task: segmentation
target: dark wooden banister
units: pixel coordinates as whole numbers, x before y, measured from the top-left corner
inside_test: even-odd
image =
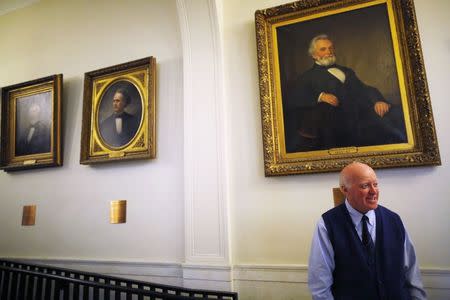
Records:
[[[46,291],[53,290],[53,294],[57,293],[65,299],[85,299],[111,299],[111,292],[114,292],[114,299],[120,299],[119,294],[124,293],[127,299],[132,299],[132,295],[137,295],[139,299],[212,299],[235,300],[239,299],[237,293],[219,291],[192,289],[134,280],[88,272],[84,272],[68,269],[10,260],[0,260],[0,299],[40,299],[27,296],[33,293],[33,296],[42,295]],[[92,289],[93,298],[89,298],[89,289]],[[41,299],[52,299],[48,294],[47,297]],[[65,298],[71,293],[72,298]],[[103,294],[103,298],[99,298],[99,294]],[[60,299],[56,295],[54,299]],[[9,296],[14,294],[14,298]]]

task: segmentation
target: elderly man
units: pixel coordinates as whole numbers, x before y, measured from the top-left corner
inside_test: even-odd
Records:
[[[24,155],[28,155],[40,153],[45,153],[50,152],[51,148],[51,132],[50,127],[42,118],[41,108],[39,104],[33,102],[29,107],[26,120],[28,124],[26,129],[16,142],[16,146],[15,153],[17,156]]]
[[[404,299],[426,299],[426,294],[423,287],[413,246],[400,218],[397,214],[378,204],[379,191],[377,177],[372,168],[362,163],[355,162],[348,165],[340,172],[340,187],[346,198],[344,203],[324,213],[318,223],[313,236],[309,264],[309,286],[313,300],[324,299],[362,299],[366,300],[385,299],[399,300]]]
[[[113,114],[101,122],[100,127],[100,133],[104,141],[111,146],[116,147],[120,147],[125,145],[130,142],[137,132],[139,125],[139,119],[125,111],[125,108],[131,101],[130,97],[125,89],[118,89],[115,93],[112,101],[113,109]]]
[[[397,143],[406,141],[404,130],[395,128],[385,116],[391,111],[392,106],[376,88],[369,86],[362,82],[350,68],[335,64],[336,60],[334,45],[327,35],[319,35],[311,40],[309,52],[314,61],[313,67],[298,77],[289,95],[288,108],[299,113],[296,116],[297,121],[295,125],[295,136],[292,143],[288,146],[288,152],[320,150],[338,147],[359,146]],[[403,126],[403,119],[396,109],[397,117]]]

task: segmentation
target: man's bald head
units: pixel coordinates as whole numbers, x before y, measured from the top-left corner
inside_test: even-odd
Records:
[[[379,192],[377,178],[373,169],[369,166],[363,163],[357,162],[353,162],[343,168],[340,174],[340,188],[343,193],[352,207],[362,213],[364,213],[377,207]]]
[[[369,166],[365,164],[360,162],[354,161],[343,168],[340,173],[339,183],[340,187],[347,186],[351,185],[354,175],[358,173],[360,170],[365,169],[369,169],[373,171],[371,172],[374,172],[372,168]]]

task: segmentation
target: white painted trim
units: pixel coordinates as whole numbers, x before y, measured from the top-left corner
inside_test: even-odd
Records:
[[[223,83],[223,65],[221,33],[217,10],[216,1],[200,0],[177,0],[177,6],[183,52],[184,116],[184,164],[185,238],[185,263],[224,265],[229,263],[229,256],[228,205],[228,198],[227,194],[228,182],[225,142],[226,135],[224,122],[225,118]],[[198,134],[202,132],[211,133],[206,137]],[[208,131],[203,130],[208,127]]]
[[[183,286],[188,288],[201,289],[209,289],[227,291],[233,291],[232,270],[231,266],[192,265],[184,264],[183,267]]]
[[[217,176],[217,181],[219,204],[220,248],[220,256],[224,258],[223,263],[229,263],[229,255],[231,251],[230,244],[231,238],[228,230],[229,218],[229,200],[227,191],[229,184],[229,180],[227,167],[228,163],[226,147],[227,143],[225,141],[227,136],[226,131],[225,120],[227,120],[226,113],[227,112],[224,91],[224,66],[222,48],[223,50],[222,29],[222,25],[219,19],[219,6],[221,1],[214,0],[207,2],[208,4],[211,26],[212,43],[214,67],[214,83],[215,105],[216,123],[217,127],[216,131],[217,165],[218,163]]]
[[[269,282],[292,283],[307,283],[308,279],[308,270],[307,266],[301,265],[235,265],[233,268],[233,281],[260,281]]]
[[[193,212],[195,176],[190,176],[190,174],[194,168],[192,156],[193,156],[193,142],[190,133],[193,132],[192,111],[192,106],[184,104],[184,115],[184,184],[185,224],[185,256],[189,256],[193,251],[192,241],[189,237],[193,236],[193,224],[190,217]],[[176,2],[178,15],[181,38],[183,54],[183,78],[184,102],[192,101],[192,80],[189,80],[188,74],[192,74],[192,69],[193,65],[191,59],[192,50],[191,50],[189,21],[186,2],[182,0],[177,0]]]
[[[34,264],[46,265],[63,268],[120,277],[165,284],[180,286],[189,288],[208,289],[230,291],[232,286],[232,268],[229,266],[194,265],[188,264],[157,262],[127,261],[107,261],[91,260],[69,259],[56,259],[11,257],[9,258],[3,258]]]
[[[5,258],[5,259],[18,260],[26,262],[64,267],[83,270],[87,268],[93,272],[111,275],[115,275],[119,274],[137,276],[165,276],[201,280],[230,281],[232,276],[234,281],[256,281],[290,283],[307,283],[308,269],[306,265],[252,265],[246,264],[231,266],[188,264],[161,262],[123,261],[110,261],[66,259],[25,258],[19,257]],[[435,269],[425,268],[421,270],[423,282],[426,288],[441,289],[450,289],[450,269]]]
[[[425,288],[434,289],[448,289],[449,300],[450,298],[450,269],[421,269],[422,278],[423,282]]]
[[[218,281],[231,282],[232,270],[231,266],[221,266],[201,265],[197,265],[183,264],[183,279],[199,280],[214,281]]]
[[[8,259],[19,260],[32,263],[42,264],[115,276],[132,277],[150,281],[156,278],[156,282],[180,285],[193,288],[204,288],[224,290],[231,290],[231,280],[235,283],[244,282],[252,282],[257,286],[264,287],[267,283],[267,288],[274,287],[278,282],[281,286],[290,285],[303,287],[307,284],[308,274],[308,269],[306,265],[236,265],[232,267],[224,265],[186,264],[159,262],[125,261],[101,261],[95,260],[61,259],[27,258],[15,257]],[[433,269],[428,268],[420,270],[426,291],[437,291],[441,294],[450,295],[450,269]]]
[[[136,276],[148,276],[171,277],[182,278],[182,269],[181,264],[177,263],[151,262],[127,261],[107,261],[91,260],[69,259],[57,259],[35,258],[25,258],[16,257],[12,258],[4,258],[8,259],[32,263],[39,264],[84,271],[117,276],[125,275]]]
[[[308,283],[308,267],[305,265],[235,265],[233,268],[233,281],[262,281],[269,282],[292,283]],[[450,269],[433,269],[425,268],[421,270],[422,278],[425,288],[434,289],[448,289],[450,295]]]
[[[263,289],[286,290],[283,298],[290,299],[294,297],[298,297],[298,293],[309,294],[307,287],[308,279],[308,267],[305,265],[235,265],[233,268],[233,278],[234,286],[238,287],[238,292],[242,292],[242,297],[250,297],[252,296],[247,289],[240,291],[239,287],[246,284],[254,288]],[[430,300],[435,299],[450,299],[450,269],[433,269],[425,268],[421,270],[424,287]],[[287,286],[292,287],[292,290],[286,289]]]

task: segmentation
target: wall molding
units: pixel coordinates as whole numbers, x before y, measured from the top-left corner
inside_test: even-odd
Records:
[[[69,259],[57,259],[13,257],[8,259],[19,260],[27,262],[98,273],[114,276],[127,277],[134,279],[182,286],[192,288],[214,289],[228,291],[234,285],[239,293],[250,293],[246,290],[239,291],[244,284],[251,284],[252,287],[271,289],[278,287],[283,288],[290,286],[298,288],[292,292],[296,294],[300,288],[305,293],[307,293],[308,267],[304,265],[242,264],[231,266],[221,265],[189,264],[162,262],[124,261],[112,261]],[[422,279],[430,299],[444,299],[441,295],[450,295],[450,269],[422,268]]]
[[[236,281],[242,280],[243,281],[263,281],[274,282],[297,283],[308,283],[308,269],[307,265],[243,265],[233,265],[233,280]],[[422,278],[425,287],[429,288],[450,289],[450,269],[441,269],[421,268]]]
[[[253,281],[272,282],[295,283],[307,283],[308,277],[308,270],[307,266],[303,265],[234,265],[233,268],[233,281]]]
[[[292,299],[292,297],[297,297],[297,299],[310,299],[309,293],[307,285],[308,281],[308,269],[307,265],[235,265],[233,268],[233,282],[241,296],[247,297],[252,297],[252,292],[244,288],[249,285],[253,289],[259,289],[267,293],[271,290],[278,290],[284,295],[280,296],[284,299]],[[429,299],[450,299],[450,269],[421,268],[422,280]]]
[[[2,258],[25,262],[83,271],[97,273],[112,276],[122,277],[145,281],[182,286],[189,288],[211,289],[227,291],[231,290],[232,278],[232,267],[223,265],[210,265],[188,264],[165,262],[125,261],[94,260],[72,259],[74,258],[60,259],[37,258],[21,257],[4,257]]]
[[[184,110],[184,171],[185,233],[185,263],[192,264],[202,264],[225,265],[229,264],[230,250],[228,224],[228,175],[226,166],[225,117],[223,83],[223,62],[221,32],[218,15],[218,9],[216,1],[202,0],[176,0],[183,52],[183,88]]]

